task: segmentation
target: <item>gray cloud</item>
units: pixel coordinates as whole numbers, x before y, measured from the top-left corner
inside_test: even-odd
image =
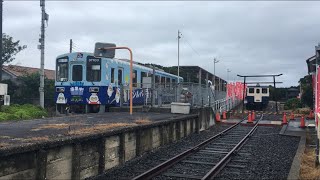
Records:
[[[55,68],[54,60],[56,56],[68,52],[69,48],[69,38],[73,39],[76,45],[76,50],[81,51],[92,52],[96,41],[108,42],[114,42],[119,45],[130,46],[134,51],[135,61],[156,63],[166,66],[177,65],[177,29],[181,30],[183,35],[181,42],[181,65],[198,65],[213,72],[213,56],[221,60],[216,66],[216,74],[227,79],[227,68],[231,69],[229,80],[237,79],[236,74],[248,75],[253,74],[285,74],[278,80],[285,82],[281,86],[297,85],[298,79],[308,73],[305,60],[314,54],[314,47],[320,39],[320,34],[315,30],[320,28],[320,22],[318,22],[320,2],[170,2],[166,1],[162,2],[86,2],[82,1],[74,2],[58,2],[48,1],[47,6],[47,12],[50,16],[49,24],[46,34],[46,68]],[[40,29],[40,11],[39,2],[12,2],[4,1],[4,32],[20,40],[22,44],[28,45],[28,49],[20,53],[14,63],[36,67],[40,65],[40,53],[37,47]],[[127,52],[117,52],[117,57],[128,57]],[[189,43],[195,50],[190,48]]]

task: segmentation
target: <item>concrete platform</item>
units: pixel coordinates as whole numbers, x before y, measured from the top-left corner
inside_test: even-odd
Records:
[[[315,128],[315,124],[314,120],[305,120],[305,128],[300,128],[300,120],[299,118],[295,118],[295,120],[290,120],[287,125],[284,125],[280,133],[280,134],[284,135],[295,136],[305,136],[309,129],[313,129]]]
[[[61,117],[57,117],[42,119],[18,121],[9,121],[0,123],[0,148],[26,144],[32,144],[33,142],[42,141],[53,140],[68,136],[77,135],[81,135],[101,130],[106,131],[118,128],[132,126],[137,126],[141,124],[145,124],[173,119],[179,117],[189,116],[187,115],[173,114],[169,113],[141,112],[134,112],[132,116],[127,112],[108,112],[101,114],[89,114],[77,115]]]
[[[287,125],[284,125],[281,130],[279,134],[287,136],[293,136],[300,137],[300,141],[296,154],[292,163],[291,168],[289,174],[287,178],[288,180],[295,179],[299,179],[300,166],[301,162],[301,156],[302,156],[305,149],[306,143],[306,136],[308,132],[315,132],[315,124],[314,120],[305,120],[305,128],[301,128],[300,125],[300,118],[295,118],[295,120],[290,120]]]

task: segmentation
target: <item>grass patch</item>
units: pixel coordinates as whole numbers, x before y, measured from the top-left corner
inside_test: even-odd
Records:
[[[0,121],[3,120],[21,120],[34,119],[46,117],[48,116],[46,110],[42,108],[39,106],[37,106],[29,104],[24,104],[26,105],[17,105],[5,106],[1,106],[0,115]]]
[[[90,134],[103,131],[109,129],[111,129],[119,127],[124,127],[137,125],[133,123],[110,123],[108,124],[98,124],[91,127],[84,128],[80,129],[72,130],[67,133],[70,135],[75,135],[86,134]]]
[[[0,136],[0,140],[1,138],[4,139],[8,139],[12,137],[9,136]]]
[[[71,126],[76,126],[87,125],[89,124],[85,124],[81,122],[74,122],[70,123],[64,123],[48,124],[43,124],[41,125],[37,128],[31,129],[31,131],[37,131],[45,129],[66,129],[70,127]]]
[[[297,114],[301,114],[308,115],[310,112],[310,108],[298,108],[294,110],[294,113]]]
[[[153,122],[148,119],[138,119],[134,121],[136,124],[148,124]]]
[[[41,137],[33,137],[25,139],[22,140],[26,142],[41,141],[48,141],[49,139],[49,137],[47,136],[43,136]]]
[[[306,145],[305,150],[302,156],[301,155],[300,173],[300,178],[298,179],[305,180],[316,179],[320,179],[320,166],[318,167],[317,168],[315,162],[316,158],[316,155],[315,148],[308,146],[308,145],[312,144],[312,139],[310,135],[311,134],[307,134],[306,139]]]
[[[10,144],[7,143],[0,143],[0,148],[6,147]]]
[[[301,158],[300,173],[300,179],[302,180],[319,179],[320,175],[320,168],[315,166],[315,161],[316,157],[315,150],[314,148],[306,148],[305,152],[304,153]]]
[[[33,131],[37,131],[45,129],[65,129],[69,127],[70,125],[65,123],[62,123],[58,124],[46,124],[42,125],[37,128],[30,130]]]

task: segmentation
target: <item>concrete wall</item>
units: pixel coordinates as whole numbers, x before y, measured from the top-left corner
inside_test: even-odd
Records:
[[[0,179],[79,179],[83,179],[103,173],[106,170],[124,163],[129,160],[141,155],[146,152],[172,142],[180,139],[193,133],[199,133],[200,129],[206,129],[209,127],[210,113],[210,108],[203,109],[197,114],[172,120],[157,122],[151,124],[125,128],[98,134],[68,138],[57,141],[52,141],[39,144],[0,150]]]

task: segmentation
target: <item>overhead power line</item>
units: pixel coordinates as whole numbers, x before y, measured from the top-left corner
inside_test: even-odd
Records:
[[[187,43],[188,46],[199,56],[201,56],[200,53],[197,53],[199,52],[194,49],[196,48],[193,48],[191,44],[189,42],[185,36],[183,36],[183,38],[181,39],[183,39],[185,43]]]

